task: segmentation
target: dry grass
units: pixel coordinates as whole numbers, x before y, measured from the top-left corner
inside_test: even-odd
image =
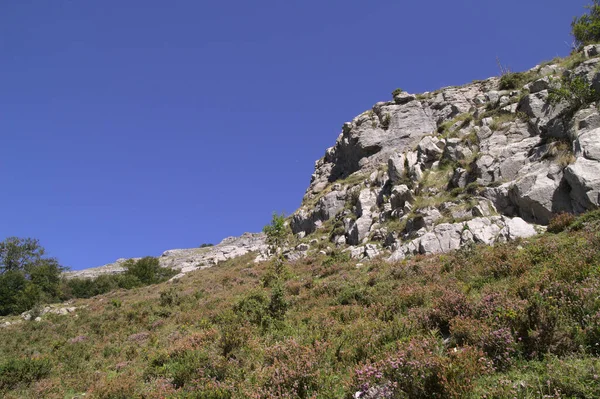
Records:
[[[77,316],[48,315],[40,322],[28,322],[0,330],[0,390],[4,398],[73,398],[85,393],[92,398],[346,398],[367,385],[388,386],[395,381],[401,383],[395,390],[396,397],[477,398],[484,394],[496,398],[539,398],[559,390],[569,397],[599,397],[600,383],[591,371],[600,367],[598,359],[600,275],[597,266],[600,259],[600,235],[595,226],[597,213],[578,219],[562,233],[493,247],[477,247],[441,256],[417,257],[397,263],[363,262],[362,268],[342,254],[309,257],[286,265],[285,295],[290,307],[283,321],[268,317],[270,264],[254,264],[251,254],[212,268],[190,273],[178,282],[118,291],[85,300],[76,300]],[[9,370],[21,370],[18,376],[3,385]],[[41,359],[36,372],[37,364],[26,359]]]

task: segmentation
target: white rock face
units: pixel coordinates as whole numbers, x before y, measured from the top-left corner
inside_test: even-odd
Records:
[[[351,244],[357,257],[365,257],[362,247],[366,244],[380,246],[392,252],[392,259],[400,259],[407,255],[450,251],[471,242],[490,244],[533,235],[556,214],[562,212],[580,213],[600,206],[600,114],[594,103],[572,115],[568,102],[549,103],[550,93],[559,85],[563,75],[580,76],[593,88],[600,92],[600,46],[589,46],[584,50],[587,60],[570,72],[559,65],[537,66],[529,71],[533,77],[522,88],[499,90],[499,79],[493,78],[459,87],[449,87],[421,95],[397,94],[393,101],[382,102],[345,124],[335,143],[316,164],[302,207],[294,214],[291,226],[295,233],[309,233],[336,225],[335,241],[338,245]],[[363,204],[365,192],[374,193],[376,200],[366,212]],[[340,226],[344,226],[345,234],[340,236]]]
[[[434,254],[453,250],[470,243],[492,244],[532,236],[556,214],[562,212],[582,213],[600,206],[600,113],[593,103],[573,114],[565,101],[551,104],[548,97],[564,76],[580,76],[593,88],[600,92],[600,46],[588,46],[583,51],[588,59],[571,71],[566,71],[559,64],[530,69],[532,79],[521,88],[501,91],[498,77],[457,87],[446,87],[435,92],[418,95],[398,92],[392,101],[380,102],[345,124],[335,142],[315,164],[315,169],[301,206],[290,218],[290,226],[296,238],[313,242],[312,248],[319,247],[324,240],[360,259],[386,255],[392,260],[416,254]],[[230,238],[213,247],[166,251],[160,258],[161,265],[179,270],[179,276],[251,252],[259,252],[258,261],[267,259],[265,238],[260,234],[246,234],[237,238]],[[94,277],[100,274],[123,272],[122,258],[111,265],[70,273],[70,277]],[[298,246],[284,253],[292,261],[311,252],[311,248]]]
[[[266,253],[268,247],[266,243],[264,234],[260,233],[246,233],[239,237],[230,237],[225,239],[215,246],[202,248],[180,249],[176,249],[165,251],[159,258],[160,265],[180,271],[174,278],[178,278],[192,271],[213,266],[223,261],[244,255],[250,252]],[[94,278],[103,274],[112,274],[124,272],[122,265],[127,259],[120,259],[115,263],[99,267],[66,273],[66,278]]]
[[[468,243],[481,243],[489,245],[500,242],[504,242],[518,238],[527,238],[537,234],[535,228],[520,218],[512,218],[496,216],[489,217],[475,218],[466,222],[450,224],[446,223],[435,226],[432,231],[405,243],[401,246],[389,257],[390,261],[400,260],[411,255],[421,254],[425,255],[442,253],[455,250]]]

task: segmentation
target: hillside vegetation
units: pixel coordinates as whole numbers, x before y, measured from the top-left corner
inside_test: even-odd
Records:
[[[592,212],[575,219],[565,214],[555,219],[548,233],[531,239],[488,247],[474,246],[447,255],[421,256],[393,263],[375,259],[360,265],[338,252],[285,264],[277,272],[272,263],[254,264],[250,255],[238,258],[218,267],[191,273],[176,282],[118,291],[75,302],[76,315],[47,315],[39,322],[23,322],[0,329],[0,391],[5,398],[73,398],[78,397],[119,398],[350,398],[358,391],[366,393],[361,397],[426,398],[600,398],[600,231],[600,212]],[[283,282],[284,312],[274,314],[270,306],[276,282]]]

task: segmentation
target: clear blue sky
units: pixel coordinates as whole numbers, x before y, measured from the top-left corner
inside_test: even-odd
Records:
[[[515,70],[527,69],[546,59],[567,55],[571,17],[584,13],[585,0],[543,0],[465,1],[243,0],[217,1],[188,0],[3,0],[0,4],[0,216],[0,239],[10,236],[34,237],[65,265],[78,269],[105,264],[121,257],[157,255],[168,249],[192,247],[249,231],[260,231],[274,210],[292,213],[299,205],[316,161],[333,144],[343,124],[378,101],[388,100],[396,86],[415,93],[499,75],[496,59]]]

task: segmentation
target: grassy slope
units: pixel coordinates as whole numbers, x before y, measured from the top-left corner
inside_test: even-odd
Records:
[[[250,255],[217,267],[192,273],[179,282],[116,292],[77,302],[78,317],[51,315],[43,320],[0,329],[0,392],[7,398],[64,398],[88,392],[87,397],[112,398],[148,397],[226,398],[231,397],[297,397],[344,398],[362,387],[377,386],[396,391],[396,397],[579,398],[600,397],[600,346],[600,235],[592,215],[585,228],[489,248],[478,247],[442,256],[419,257],[398,263],[373,261],[357,268],[356,262],[328,257],[310,258],[287,265],[287,296],[291,306],[283,322],[268,317],[268,264],[254,265]]]

